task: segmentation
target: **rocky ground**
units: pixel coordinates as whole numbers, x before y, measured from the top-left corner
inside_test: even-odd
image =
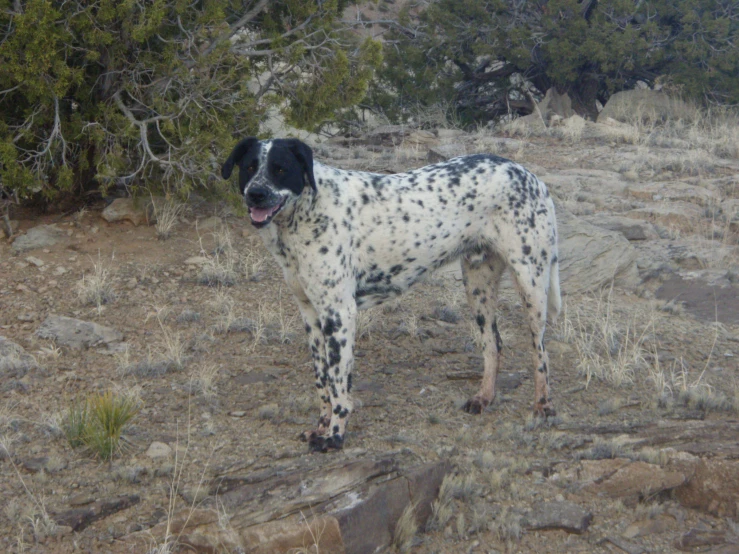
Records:
[[[357,352],[356,409],[343,453],[312,454],[295,438],[314,423],[316,412],[309,357],[295,307],[274,264],[245,221],[226,206],[196,198],[176,213],[170,230],[163,223],[172,207],[161,202],[148,215],[160,223],[149,226],[141,208],[115,204],[102,219],[104,203],[71,213],[14,212],[12,239],[0,244],[0,488],[5,502],[0,517],[2,552],[164,552],[176,548],[207,552],[369,552],[385,547],[414,552],[739,552],[739,431],[739,312],[738,287],[739,162],[693,144],[647,138],[622,126],[566,122],[543,132],[469,134],[454,130],[420,131],[384,127],[362,137],[314,144],[316,158],[342,167],[397,172],[456,154],[489,151],[520,161],[547,182],[558,203],[565,310],[547,334],[558,419],[545,425],[530,418],[534,386],[522,311],[508,281],[503,288],[501,310],[505,355],[495,403],[479,418],[461,412],[462,404],[476,389],[483,363],[475,347],[457,268],[445,268],[399,301],[363,314]],[[111,461],[102,461],[89,449],[71,447],[63,429],[75,400],[108,390],[135,400],[139,407]],[[415,525],[399,518],[408,504],[415,505]],[[105,303],[98,306],[92,292],[102,292]]]

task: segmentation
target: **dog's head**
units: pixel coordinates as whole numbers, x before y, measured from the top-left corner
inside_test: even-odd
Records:
[[[221,172],[224,179],[229,179],[236,164],[239,168],[239,186],[248,207],[252,224],[256,227],[263,227],[270,223],[284,207],[299,197],[307,184],[316,192],[316,186],[313,171],[313,158],[311,149],[304,143],[296,139],[279,139],[268,141],[260,141],[252,136],[241,141],[237,144],[224,164]]]

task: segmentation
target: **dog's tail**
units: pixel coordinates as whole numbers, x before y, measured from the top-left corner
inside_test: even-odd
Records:
[[[555,254],[554,260],[550,267],[550,284],[549,289],[547,314],[550,324],[554,325],[556,322],[561,309],[562,304],[560,290],[559,267],[559,261]]]
[[[559,264],[558,240],[558,235],[555,219],[554,228],[554,242],[550,265],[549,286],[547,313],[547,318],[552,325],[554,325],[561,310],[562,305],[560,289]]]

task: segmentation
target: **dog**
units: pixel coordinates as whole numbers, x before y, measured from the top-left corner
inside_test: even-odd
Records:
[[[459,157],[404,173],[389,175],[343,170],[314,161],[311,148],[297,139],[260,140],[252,137],[239,141],[221,168],[224,180],[239,166],[239,185],[253,225],[284,272],[284,279],[296,298],[308,334],[315,375],[315,385],[322,405],[317,428],[302,434],[312,450],[324,452],[343,448],[348,419],[353,410],[351,393],[357,311],[399,295],[435,269],[461,258],[464,285],[482,346],[484,369],[480,390],[463,405],[466,412],[479,415],[492,401],[503,346],[496,318],[497,293],[502,273],[509,268],[529,318],[535,370],[535,413],[545,418],[556,414],[550,397],[548,357],[543,340],[548,314],[553,322],[561,307],[555,206],[544,183],[517,163],[495,156],[482,154]]]

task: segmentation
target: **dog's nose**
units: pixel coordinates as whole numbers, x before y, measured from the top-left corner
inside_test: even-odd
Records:
[[[268,200],[271,195],[269,190],[266,187],[258,186],[249,188],[246,192],[246,199],[249,204],[257,206],[263,203]]]

